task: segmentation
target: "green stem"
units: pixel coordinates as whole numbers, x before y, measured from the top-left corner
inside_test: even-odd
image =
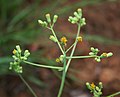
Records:
[[[62,92],[64,87],[65,79],[68,68],[71,61],[71,59],[68,60],[67,65],[66,64],[66,53],[64,53],[64,57],[65,55],[64,60],[64,68],[62,76],[62,79],[60,87],[59,92],[57,97],[61,97]],[[72,50],[70,57],[72,57],[74,53],[77,43],[77,37],[79,36],[80,28],[80,24],[78,27],[78,30],[76,38],[73,49]]]
[[[23,61],[23,62],[34,66],[46,68],[57,69],[61,71],[63,70],[63,67],[50,66],[38,64],[27,61]]]
[[[66,54],[64,54],[65,58],[64,56],[64,67],[62,75],[62,79],[59,91],[57,97],[61,97],[64,86],[65,82],[66,72],[65,73],[66,65]]]
[[[75,58],[73,59],[80,58],[92,58],[96,56],[74,56],[72,57],[65,57],[68,59],[72,59]]]
[[[33,90],[30,86],[25,80],[21,74],[18,74],[21,79],[28,88],[30,91],[34,96],[34,97],[38,97],[37,96]]]
[[[74,42],[66,51],[65,53],[66,53],[74,46]]]
[[[120,95],[120,91],[118,92],[117,92],[111,95],[107,96],[108,97],[113,97],[117,95]]]
[[[74,46],[70,55],[70,57],[72,57],[74,53],[77,43],[77,38],[79,35],[80,31],[80,27],[81,27],[79,23],[78,28],[78,29],[75,41]],[[66,73],[67,71],[71,61],[71,58],[70,58],[67,63],[65,71]]]
[[[52,27],[50,29],[52,32],[54,36],[57,40],[57,43],[62,53],[64,54],[63,48],[61,47],[60,42],[59,42],[57,37]]]

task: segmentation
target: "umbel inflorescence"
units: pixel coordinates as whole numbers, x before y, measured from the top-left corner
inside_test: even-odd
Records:
[[[31,53],[27,50],[26,49],[22,55],[22,50],[21,50],[19,45],[16,46],[16,49],[13,50],[13,56],[12,56],[14,60],[12,61],[14,62],[10,62],[10,67],[9,69],[14,71],[18,74],[20,75],[22,72],[23,74],[23,69],[21,63],[23,63],[39,67],[54,69],[58,70],[58,71],[62,72],[62,78],[60,88],[57,97],[61,97],[61,96],[64,86],[66,75],[72,59],[79,58],[93,58],[96,60],[94,61],[100,62],[102,58],[107,58],[112,56],[113,55],[112,52],[107,53],[105,52],[100,54],[100,55],[97,53],[101,51],[97,48],[91,47],[89,52],[88,55],[82,56],[74,56],[74,53],[78,42],[82,42],[82,37],[80,35],[80,28],[85,25],[86,25],[85,18],[82,17],[82,11],[83,10],[79,9],[78,10],[74,12],[74,16],[69,16],[68,21],[73,24],[76,24],[78,27],[77,33],[74,41],[70,47],[67,47],[67,44],[69,40],[64,36],[59,39],[56,34],[55,29],[54,31],[54,26],[57,21],[58,17],[58,15],[54,15],[52,19],[50,14],[45,14],[46,20],[38,20],[39,25],[46,28],[50,30],[51,32],[50,36],[49,37],[50,40],[57,44],[62,54],[57,58],[55,60],[60,63],[63,64],[60,68],[60,66],[53,66],[45,64],[39,64],[33,63],[27,60],[30,54]],[[101,81],[97,87],[94,83],[90,84],[87,81],[86,85],[88,89],[92,92],[94,97],[100,97],[102,94],[102,90],[103,86]],[[37,96],[30,86],[27,84],[28,87],[32,93],[33,93],[34,97],[38,97]],[[23,80],[22,76],[20,76],[25,83],[26,84],[25,80]],[[70,52],[70,55],[68,55],[68,52]],[[71,53],[70,51],[71,49]],[[112,97],[111,95],[110,97]]]

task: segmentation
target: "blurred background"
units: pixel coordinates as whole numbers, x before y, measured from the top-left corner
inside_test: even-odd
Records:
[[[49,13],[52,15],[56,14],[60,16],[55,26],[55,29],[57,33],[58,37],[65,36],[68,38],[68,43],[67,48],[73,42],[76,34],[77,28],[75,25],[70,24],[67,20],[69,15],[72,15],[74,11],[78,8],[83,8],[83,17],[85,17],[87,25],[82,28],[81,33],[83,37],[83,42],[77,45],[78,48],[76,50],[75,55],[88,55],[91,46],[99,48],[103,52],[108,52],[112,51],[114,54],[114,56],[110,58],[104,59],[99,64],[92,59],[79,59],[73,60],[70,66],[67,76],[65,86],[62,97],[92,97],[89,92],[86,88],[85,83],[88,82],[93,82],[96,84],[100,81],[104,83],[103,95],[111,94],[120,90],[120,0],[0,0],[0,97],[33,97],[29,91],[26,86],[15,73],[9,70],[9,63],[12,59],[12,52],[16,45],[20,45],[22,49],[29,49],[31,53],[29,60],[35,62],[52,65],[61,66],[54,61],[61,53],[56,45],[48,39],[51,32],[43,28],[38,24],[37,20],[40,19],[45,20],[45,14]],[[59,89],[61,77],[61,73],[57,71],[48,69],[38,68],[31,66],[23,64],[24,70],[23,76],[35,91],[39,97],[56,97]],[[120,97],[119,95],[115,97]]]

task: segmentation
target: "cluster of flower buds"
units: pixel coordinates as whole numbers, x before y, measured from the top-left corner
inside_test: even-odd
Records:
[[[24,51],[24,55],[22,57],[22,51],[19,45],[18,46],[17,44],[16,49],[13,50],[13,56],[12,56],[14,60],[13,62],[10,62],[10,66],[9,69],[12,70],[13,70],[17,73],[22,73],[23,69],[22,71],[22,66],[20,64],[21,62],[27,60],[27,59],[30,54],[31,53],[27,50]]]
[[[51,19],[50,14],[46,14],[46,16],[45,16],[47,21],[38,20],[38,22],[41,26],[46,27],[49,25],[47,24],[52,24],[56,23],[56,22],[58,18],[58,16],[56,15],[53,16],[53,20],[51,22]]]
[[[91,47],[91,53],[90,51],[89,55],[95,57],[95,60],[98,62],[100,62],[102,58],[105,58],[110,57],[114,54],[111,52],[107,53],[103,53],[99,56],[98,57],[98,52],[99,52],[98,48]]]
[[[92,97],[100,97],[102,94],[102,89],[103,87],[102,82],[99,82],[99,85],[97,86],[93,83],[91,84],[87,82],[86,85],[88,89],[89,89],[91,93],[93,93],[94,96]]]
[[[76,24],[77,23],[81,25],[81,26],[86,25],[85,20],[85,18],[82,18],[82,9],[79,8],[77,11],[78,12],[74,12],[74,16],[73,17],[71,16],[70,15],[68,21],[72,23],[72,24]]]

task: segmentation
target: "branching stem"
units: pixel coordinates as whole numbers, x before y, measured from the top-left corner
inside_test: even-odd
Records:
[[[64,70],[63,69],[63,67],[59,67],[53,66],[43,65],[34,63],[27,61],[23,61],[23,62],[34,66],[46,68],[56,69],[60,71]]]

